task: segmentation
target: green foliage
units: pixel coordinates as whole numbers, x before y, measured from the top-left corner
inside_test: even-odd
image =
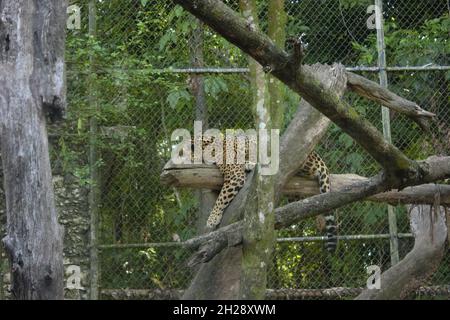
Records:
[[[447,65],[450,52],[450,42],[448,36],[448,32],[450,25],[450,17],[447,13],[440,17],[425,21],[420,27],[413,29],[402,29],[398,27],[397,19],[391,18],[386,23],[385,41],[386,45],[387,64],[391,66],[410,66],[435,65]],[[390,89],[415,102],[438,115],[437,123],[445,123],[449,102],[441,93],[449,90],[449,71],[441,72],[419,71],[417,72],[406,72],[390,73],[389,82]],[[428,135],[422,135],[417,125],[404,116],[395,115],[391,122],[394,128],[392,136],[394,143],[411,158],[420,159],[425,157],[432,152],[432,145]],[[376,60],[377,55],[375,34],[367,38],[365,45],[354,43],[354,48],[360,53],[359,64],[369,64]]]
[[[67,39],[68,85],[68,111],[66,121],[53,131],[58,140],[53,144],[52,155],[54,170],[62,174],[75,176],[87,187],[91,184],[88,157],[89,146],[93,144],[100,158],[95,165],[100,173],[100,243],[126,243],[163,242],[191,238],[196,232],[195,220],[198,202],[191,192],[179,190],[178,196],[169,188],[161,186],[159,179],[162,167],[169,158],[171,149],[170,134],[176,128],[191,128],[194,120],[194,102],[189,85],[190,75],[157,72],[158,68],[190,66],[192,58],[189,40],[198,27],[198,22],[178,6],[168,3],[157,8],[148,1],[111,1],[97,3],[98,38],[88,36],[85,23],[81,31],[70,32]],[[153,248],[144,250],[105,251],[101,253],[102,286],[111,288],[128,287],[185,288],[191,272],[178,268],[186,259],[186,251],[179,249]],[[247,128],[253,122],[249,101],[248,82],[243,76],[204,76],[204,87],[211,126],[221,126],[224,114],[229,114],[227,126]],[[223,65],[224,58],[229,64],[245,63],[246,59],[236,48],[209,30],[204,29],[205,65]],[[98,131],[94,136],[91,132],[92,119],[97,123]],[[122,23],[125,13],[127,24]]]
[[[438,65],[445,65],[448,61],[448,56],[450,53],[450,42],[448,38],[448,31],[450,27],[450,17],[446,13],[444,16],[427,21],[418,29],[409,30],[407,29],[400,29],[394,19],[386,21],[385,28],[385,41],[387,56],[387,64],[391,66],[419,66],[431,63]],[[359,64],[370,64],[375,61],[377,56],[376,41],[376,35],[373,34],[368,37],[365,46],[358,43],[353,43],[354,49],[360,53]]]

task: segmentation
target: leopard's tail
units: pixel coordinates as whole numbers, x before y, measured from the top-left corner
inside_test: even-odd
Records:
[[[327,238],[325,242],[325,246],[326,250],[330,253],[334,253],[336,251],[337,245],[337,228],[334,214],[332,212],[331,214],[325,215],[324,220],[325,218],[325,226],[326,236]]]

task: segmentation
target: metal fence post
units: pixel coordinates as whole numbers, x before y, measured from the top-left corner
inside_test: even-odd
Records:
[[[386,67],[386,57],[384,37],[383,14],[383,0],[375,0],[375,12],[377,36],[377,43],[379,75],[380,86],[387,87],[388,83]],[[387,206],[388,212],[388,216],[390,239],[390,245],[391,265],[395,265],[399,262],[398,239],[397,220],[394,207],[390,205]],[[390,117],[390,113],[388,108],[382,106],[382,113],[383,135],[388,142],[392,142],[391,136]]]
[[[98,171],[96,166],[97,158],[97,150],[96,146],[97,132],[97,127],[96,114],[90,117],[89,127],[90,125],[89,140],[89,157],[90,179],[91,179],[89,196],[90,226],[90,300],[98,300],[98,275],[99,273],[97,233],[98,227]],[[89,34],[92,38],[96,33],[96,10],[95,1],[91,0],[89,3]],[[89,103],[91,110],[97,110],[97,93],[92,83],[89,87]],[[92,74],[95,74],[94,66],[94,57],[90,55],[90,61]]]

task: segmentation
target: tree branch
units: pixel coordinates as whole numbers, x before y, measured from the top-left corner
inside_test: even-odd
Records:
[[[287,43],[292,43],[293,50],[290,56],[290,63],[293,67],[296,70],[300,68],[303,62],[304,54],[304,49],[302,41],[302,38],[303,34],[299,37],[292,37],[286,40]]]
[[[358,182],[349,186],[341,191],[317,195],[300,201],[294,202],[282,207],[276,209],[276,228],[286,227],[302,219],[318,215],[332,210],[355,201],[361,200],[373,195],[393,189],[392,188],[392,183],[384,173],[381,173],[362,182]],[[413,186],[425,183],[429,183],[450,177],[450,157],[439,157],[433,156],[423,161],[417,162],[419,169],[417,170],[420,174],[406,177],[401,181],[402,187]]]
[[[174,187],[200,189],[205,189],[220,190],[223,184],[223,177],[216,166],[203,164],[197,165],[178,165],[168,162],[165,167],[160,177],[162,184]],[[439,192],[442,205],[450,205],[450,185],[427,184],[411,187],[408,187],[402,190],[393,190],[368,197],[366,200],[378,202],[385,202],[393,205],[406,204],[433,204],[435,201],[435,194]],[[294,176],[286,182],[280,193],[292,197],[303,198],[310,197],[319,194],[318,180],[312,177]],[[355,174],[330,174],[330,184],[332,187],[332,191],[340,192],[357,182],[367,182],[368,178],[363,177]]]
[[[372,195],[386,191],[389,185],[388,181],[384,177],[382,173],[375,176],[364,181],[355,183],[347,187],[341,191],[332,192],[316,195],[303,200],[290,203],[282,207],[276,209],[276,228],[281,229],[296,223],[303,219],[325,213],[350,203],[364,199]]]
[[[430,119],[436,115],[425,110],[415,103],[399,96],[382,86],[370,80],[351,72],[346,72],[348,89],[352,90],[359,95],[376,102],[397,112],[405,114],[417,123],[422,129],[427,130],[430,123]]]

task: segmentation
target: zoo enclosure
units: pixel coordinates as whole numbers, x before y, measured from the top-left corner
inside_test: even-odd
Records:
[[[194,273],[185,266],[190,254],[178,241],[192,238],[199,228],[197,218],[199,191],[179,190],[161,185],[159,178],[163,165],[170,159],[170,134],[176,128],[192,129],[193,121],[202,117],[212,128],[248,128],[253,126],[252,104],[246,56],[170,1],[151,0],[93,1],[73,1],[81,10],[80,29],[68,30],[67,46],[69,115],[63,127],[49,131],[55,135],[53,159],[54,167],[64,175],[76,176],[80,184],[90,188],[89,205],[89,253],[90,267],[86,267],[84,285],[93,299],[128,298],[177,298],[189,284]],[[293,37],[306,32],[306,63],[324,63],[341,62],[350,69],[384,85],[437,115],[438,121],[431,137],[427,137],[410,121],[401,115],[383,112],[375,105],[350,94],[346,98],[369,120],[388,136],[390,127],[392,142],[409,156],[416,159],[436,153],[448,154],[450,109],[449,92],[450,72],[448,34],[450,26],[448,1],[432,1],[425,7],[418,1],[384,1],[384,32],[377,28],[371,1],[349,1],[286,0],[286,34]],[[323,236],[318,234],[313,220],[307,220],[279,233],[268,281],[268,298],[352,298],[366,282],[366,266],[379,265],[383,271],[409,251],[413,243],[409,230],[407,211],[403,206],[390,207],[373,202],[359,202],[337,210],[340,240],[337,253],[330,258],[323,248]],[[373,175],[379,168],[369,156],[333,124],[317,149],[333,173],[355,173],[365,176]],[[439,269],[423,290],[417,292],[418,297],[447,296],[450,282],[450,257],[447,253]],[[300,99],[287,89],[284,95],[287,122],[298,105]],[[260,28],[267,29],[267,1],[258,1]],[[224,1],[238,11],[239,1]],[[199,103],[199,94],[203,96],[203,103]]]

